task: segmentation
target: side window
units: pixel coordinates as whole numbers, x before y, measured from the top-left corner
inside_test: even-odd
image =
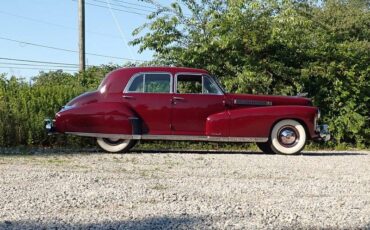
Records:
[[[171,77],[169,74],[155,73],[150,73],[148,74],[144,74],[136,76],[131,82],[131,84],[128,89],[127,92],[137,92],[156,93],[168,93],[170,92],[171,84]]]
[[[134,80],[132,81],[130,86],[128,90],[128,92],[143,92],[143,75],[138,75],[140,76],[136,76]]]
[[[145,74],[144,92],[153,93],[169,93],[170,91],[170,75],[166,74]]]
[[[202,92],[202,76],[200,75],[178,75],[177,78],[177,93],[184,94],[201,94]]]
[[[221,92],[217,85],[208,76],[196,75],[178,75],[177,78],[177,93],[184,94],[221,94]]]

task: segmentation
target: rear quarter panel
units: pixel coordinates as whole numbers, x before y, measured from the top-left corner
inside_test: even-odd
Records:
[[[64,111],[57,113],[56,118],[56,125],[57,131],[62,133],[67,132],[99,133],[114,134],[132,134],[132,127],[129,118],[135,116],[134,113],[125,106],[124,103],[108,102],[97,103],[89,104],[74,108]]]

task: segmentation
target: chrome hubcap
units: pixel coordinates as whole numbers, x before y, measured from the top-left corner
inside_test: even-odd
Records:
[[[299,136],[298,132],[294,127],[290,126],[288,127],[283,127],[279,130],[278,135],[278,139],[280,144],[286,147],[292,147],[296,145],[299,140]]]

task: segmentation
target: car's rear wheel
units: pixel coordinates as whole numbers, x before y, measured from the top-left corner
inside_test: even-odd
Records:
[[[271,132],[269,142],[268,142],[270,146],[272,151],[278,154],[298,154],[304,147],[306,143],[307,137],[305,129],[302,124],[295,120],[288,119],[282,120],[275,124]]]
[[[137,143],[135,142],[137,141],[128,139],[126,140],[122,139],[106,138],[97,138],[97,142],[100,147],[104,150],[111,153],[123,152],[127,152]]]

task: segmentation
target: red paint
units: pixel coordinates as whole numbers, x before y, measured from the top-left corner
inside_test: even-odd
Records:
[[[61,133],[70,132],[117,134],[132,134],[132,126],[130,122],[131,116],[140,118],[142,130],[142,134],[169,135],[180,135],[250,137],[268,137],[270,131],[273,124],[282,119],[296,119],[304,124],[312,138],[317,136],[314,130],[314,118],[317,112],[317,108],[312,106],[310,99],[299,97],[275,96],[239,94],[210,95],[206,94],[151,93],[123,93],[124,88],[132,76],[139,73],[165,72],[170,74],[173,79],[171,88],[175,83],[175,74],[180,73],[192,73],[209,74],[204,70],[188,68],[164,67],[140,67],[136,68],[126,68],[115,70],[107,75],[97,91],[83,94],[70,101],[67,105],[73,107],[67,110],[58,112],[55,119],[56,131]],[[235,104],[235,99],[240,101],[265,102],[271,103],[271,105],[245,105]]]
[[[133,111],[135,111],[135,116],[139,117],[142,122],[142,129],[143,133],[154,134],[158,135],[171,133],[170,125],[171,119],[171,103],[172,95],[169,93],[153,93],[149,94],[145,93],[127,93],[124,95],[129,97],[123,99],[122,94],[120,100],[126,103],[129,108]]]
[[[186,94],[173,94],[175,96],[183,99],[174,101],[172,107],[172,118],[173,134],[188,135],[205,135],[206,122],[208,116],[224,111],[226,109],[223,103],[224,95],[208,95]]]

